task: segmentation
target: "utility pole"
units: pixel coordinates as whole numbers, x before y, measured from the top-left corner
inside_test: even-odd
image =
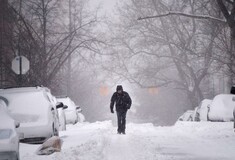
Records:
[[[18,23],[20,24],[19,27],[20,25],[19,29],[18,42],[18,47],[17,45],[18,49],[18,55],[20,58],[19,62],[20,64],[20,72],[18,80],[18,85],[21,86],[22,86],[22,66],[21,51],[21,45],[20,47],[21,39],[21,33],[22,35],[21,27],[21,23],[20,18],[22,17],[20,17],[22,13],[22,0],[19,0],[19,14]]]
[[[3,87],[3,83],[4,79],[3,78],[5,73],[4,72],[3,57],[3,36],[4,20],[4,10],[5,12],[4,7],[3,2],[4,4],[3,0],[0,5],[0,85],[1,89]]]
[[[71,96],[71,54],[68,58],[67,67],[68,71],[67,72],[67,96]],[[69,33],[71,37],[72,29],[72,20],[71,5],[71,0],[69,0]],[[69,53],[70,55],[71,47],[71,46],[69,46]]]

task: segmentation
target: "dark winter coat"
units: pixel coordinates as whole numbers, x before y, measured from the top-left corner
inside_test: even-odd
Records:
[[[120,94],[117,92],[114,93],[111,99],[110,108],[112,112],[114,107],[114,103],[115,103],[116,109],[117,112],[122,111],[128,111],[126,110],[130,109],[132,102],[132,101],[128,93],[124,91],[123,90],[121,94]]]
[[[230,92],[231,94],[235,94],[235,86],[232,86]]]

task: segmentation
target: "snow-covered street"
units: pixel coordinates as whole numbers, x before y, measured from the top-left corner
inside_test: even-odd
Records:
[[[62,151],[58,153],[55,153],[49,156],[39,156],[34,153],[40,145],[36,145],[20,144],[20,156],[22,160],[92,160],[223,160],[234,160],[235,154],[235,135],[233,131],[233,123],[229,122],[223,123],[201,122],[200,123],[192,122],[180,122],[171,127],[156,127],[151,124],[137,124],[129,123],[127,126],[127,135],[117,135],[115,125],[113,125],[111,121],[103,121],[105,122],[87,123],[72,125],[68,126],[67,131],[61,132],[60,135],[63,141]]]

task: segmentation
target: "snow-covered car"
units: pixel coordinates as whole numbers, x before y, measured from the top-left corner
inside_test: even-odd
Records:
[[[80,112],[81,114],[82,110],[80,106],[76,106],[76,109],[79,114]]]
[[[59,130],[61,131],[65,131],[66,129],[66,120],[65,111],[63,111],[69,107],[65,105],[63,105],[63,108],[59,108],[58,110],[59,118],[60,125]]]
[[[233,121],[234,119],[233,113],[235,105],[235,100],[234,102],[235,96],[235,95],[229,94],[220,94],[216,96],[215,96],[210,105],[209,104],[209,108],[208,117],[210,121],[218,121],[222,122]]]
[[[22,142],[35,143],[42,143],[48,138],[55,135],[59,135],[59,125],[57,107],[54,103],[52,103],[49,96],[50,90],[44,87],[23,87],[19,88],[13,88],[0,90],[0,96],[6,98],[9,102],[8,108],[13,118],[21,124],[17,131],[19,135]]]
[[[17,132],[16,133],[16,128],[19,127],[19,123],[16,123],[14,119],[10,116],[7,110],[6,106],[4,106],[4,104],[3,99],[2,101],[0,96],[0,159],[3,160],[19,160],[19,138]]]
[[[85,121],[85,117],[82,113],[82,110],[80,106],[76,106],[77,113],[78,117],[78,122],[82,123],[83,122]]]
[[[190,110],[186,111],[183,115],[179,117],[178,121],[193,121],[193,118],[194,110]]]
[[[65,105],[69,107],[65,110],[66,124],[76,124],[78,121],[78,117],[75,103],[68,97],[57,97],[57,101],[60,102],[61,102]]]
[[[199,117],[200,121],[208,121],[208,115],[209,107],[212,101],[213,100],[208,99],[204,99],[204,101],[203,99],[199,105],[198,112],[199,110]]]
[[[55,124],[57,127],[58,129],[58,126],[60,131],[61,129],[60,130],[61,126],[64,128],[65,128],[64,123],[65,116],[64,118],[62,113],[62,115],[60,114],[60,110],[63,110],[64,106],[64,104],[60,102],[57,101],[56,97],[52,95],[49,89],[46,89],[46,92],[48,96],[49,100],[52,104],[52,105],[57,107],[56,108],[54,111],[54,115],[55,119],[56,119]]]

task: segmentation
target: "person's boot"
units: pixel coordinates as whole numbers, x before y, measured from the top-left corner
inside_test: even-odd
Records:
[[[122,131],[122,134],[126,134],[125,131]]]

